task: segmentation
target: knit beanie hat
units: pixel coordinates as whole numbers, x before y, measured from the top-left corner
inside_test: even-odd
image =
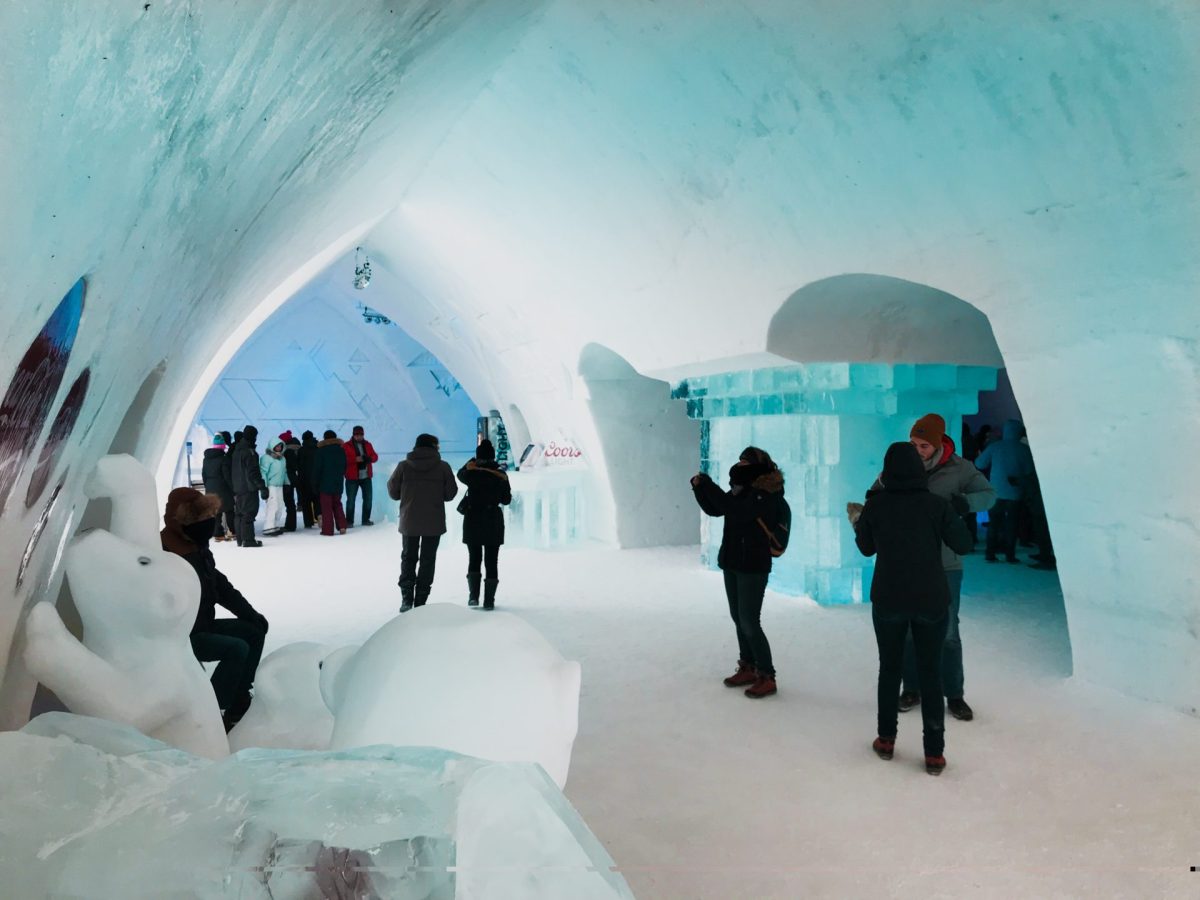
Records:
[[[478,444],[476,452],[476,458],[481,461],[495,461],[495,450],[493,445],[490,440],[484,439]]]
[[[294,439],[293,435],[290,429],[279,434],[278,437],[284,444],[292,443]]]
[[[212,445],[214,447],[226,447],[226,441],[223,435],[218,433],[213,436]]]
[[[930,413],[918,419],[910,431],[910,438],[917,438],[930,444],[937,448],[941,448],[946,427],[944,419],[939,415]]]
[[[431,434],[423,433],[418,435],[415,441],[414,448],[420,448],[422,447],[433,448],[438,445],[438,439]]]

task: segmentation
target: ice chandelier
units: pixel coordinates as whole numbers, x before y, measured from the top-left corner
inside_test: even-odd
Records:
[[[363,290],[370,284],[371,278],[371,269],[369,259],[361,247],[357,247],[356,252],[354,277],[353,284],[355,289],[359,290]]]

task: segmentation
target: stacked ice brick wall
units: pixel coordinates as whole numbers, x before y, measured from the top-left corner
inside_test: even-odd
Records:
[[[770,587],[785,594],[806,594],[822,604],[862,603],[869,595],[871,563],[858,552],[844,511],[847,501],[860,501],[880,471],[884,452],[891,442],[906,439],[913,419],[932,411],[946,418],[948,435],[957,441],[963,416],[976,412],[979,392],[996,388],[997,369],[986,367],[925,364],[816,363],[775,368],[736,371],[682,380],[671,395],[686,402],[688,415],[701,421],[700,468],[722,486],[728,486],[728,471],[746,445],[755,445],[769,452],[783,471],[793,520],[789,550],[774,565]],[[702,560],[715,568],[722,528],[721,522],[702,517]]]

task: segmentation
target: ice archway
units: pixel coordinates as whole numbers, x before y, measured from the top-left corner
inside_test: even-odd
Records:
[[[7,63],[0,75],[0,209],[2,378],[71,284],[86,273],[89,301],[64,385],[91,363],[89,396],[55,475],[67,475],[22,587],[0,596],[0,640],[7,666],[0,702],[5,724],[19,724],[31,687],[8,651],[34,593],[57,590],[53,551],[79,503],[80,479],[109,445],[147,370],[168,359],[138,447],[146,460],[181,437],[171,425],[236,323],[328,247],[333,260],[363,237],[381,267],[410,286],[408,328],[461,379],[481,409],[519,407],[532,434],[558,429],[589,448],[599,441],[577,364],[588,343],[608,347],[644,375],[762,352],[762,335],[790,290],[864,266],[968,299],[990,320],[1038,450],[1046,499],[1054,510],[1078,676],[1194,712],[1200,679],[1196,490],[1179,475],[1180,454],[1200,444],[1200,334],[1194,286],[1200,281],[1197,100],[1200,18],[1186,0],[1071,6],[1041,2],[893,4],[824,2],[641,3],[603,10],[571,0],[378,4],[259,4],[9,4],[0,13]],[[0,517],[0,571],[15,572],[38,514],[10,501]],[[607,514],[597,533],[616,539],[616,516]]]

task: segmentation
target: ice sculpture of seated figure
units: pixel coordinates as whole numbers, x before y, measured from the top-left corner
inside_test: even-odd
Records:
[[[83,488],[89,498],[108,497],[112,499],[112,532],[93,529],[72,541],[65,553],[65,572],[84,628],[82,644],[67,630],[52,603],[37,602],[27,615],[25,661],[30,671],[74,712],[128,724],[147,735],[200,756],[217,759],[228,754],[228,745],[212,685],[192,653],[188,635],[197,614],[201,588],[194,572],[185,560],[161,550],[156,528],[158,516],[153,475],[130,455],[102,457]]]
[[[418,608],[385,624],[355,652],[338,651],[324,661],[321,690],[336,720],[331,747],[336,750],[379,744],[436,747],[497,762],[538,762],[561,789],[566,784],[573,742],[577,732],[581,672],[578,662],[564,660],[537,630],[517,616],[502,612],[483,616],[456,605],[436,604]]]
[[[319,685],[322,661],[330,654],[330,649],[324,645],[308,642],[297,642],[282,646],[263,659],[257,670],[254,686],[254,697],[249,710],[229,734],[230,749],[235,752],[249,747],[303,750],[328,750],[334,722],[333,717],[323,700]]]

